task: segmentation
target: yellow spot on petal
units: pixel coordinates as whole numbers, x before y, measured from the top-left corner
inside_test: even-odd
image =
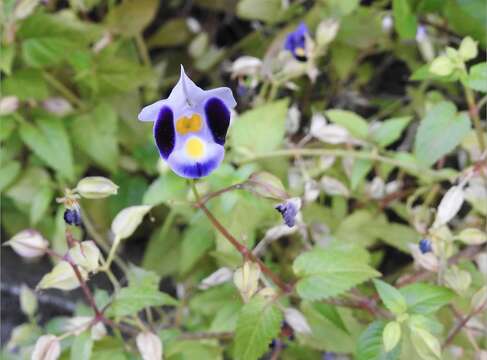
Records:
[[[304,57],[306,54],[305,49],[300,47],[299,47],[295,49],[295,53],[297,56]]]
[[[196,158],[201,158],[204,154],[205,150],[205,146],[201,139],[200,139],[196,137],[191,137],[193,138],[188,139],[185,146],[186,152],[189,157]]]
[[[199,114],[193,114],[189,117],[184,116],[179,118],[176,123],[176,128],[177,132],[181,135],[186,135],[187,133],[196,132],[200,131],[202,127],[202,120]]]

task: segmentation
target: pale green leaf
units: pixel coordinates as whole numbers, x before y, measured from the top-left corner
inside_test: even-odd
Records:
[[[486,93],[487,91],[487,63],[481,63],[475,65],[470,68],[467,80],[466,81],[467,86],[475,90]]]
[[[279,0],[268,0],[264,1],[258,0],[239,0],[237,7],[237,15],[242,18],[250,20],[259,20],[270,23],[274,23],[279,20],[279,16],[282,11],[282,2]]]
[[[113,109],[108,104],[101,104],[90,113],[79,116],[73,119],[72,124],[72,128],[73,138],[77,146],[91,158],[97,164],[107,170],[114,172],[118,165],[118,154],[119,154],[117,141],[118,125],[117,116]]]
[[[454,104],[446,101],[442,101],[431,108],[419,125],[416,137],[414,152],[416,159],[422,164],[429,167],[442,157],[446,155],[454,149],[470,131],[470,121],[467,113],[458,113]]]
[[[359,284],[372,278],[381,275],[377,271],[370,267],[358,251],[335,247],[324,248],[316,248],[297,257],[293,265],[293,270],[300,279],[297,284],[297,292],[303,299],[312,300],[316,300],[323,299],[339,295]]]
[[[443,306],[449,303],[455,295],[453,291],[447,288],[431,284],[423,283],[416,283],[404,287],[399,290],[406,300],[408,308],[408,312],[427,315],[435,312]]]
[[[393,0],[393,11],[395,28],[398,33],[402,39],[412,39],[416,36],[417,21],[416,17],[411,10],[409,1],[405,0]]]
[[[269,303],[262,297],[256,296],[242,308],[238,319],[235,337],[235,350],[234,354],[236,359],[245,360],[258,360],[266,351],[273,338],[278,335],[283,317],[281,312],[276,305]]]
[[[400,137],[402,133],[409,123],[412,117],[407,116],[405,117],[392,118],[382,122],[371,134],[372,140],[382,147],[386,147],[396,141]]]
[[[380,280],[374,280],[374,283],[382,301],[387,308],[396,315],[399,315],[403,313],[407,310],[407,306],[405,298],[402,295],[397,289],[390,285]]]
[[[4,189],[7,188],[18,175],[20,173],[21,167],[20,163],[17,161],[11,161],[6,164],[2,164],[2,170],[0,173],[0,192],[3,192]]]
[[[49,166],[60,173],[64,177],[70,181],[74,180],[74,166],[70,141],[64,126],[63,120],[50,117],[38,118],[35,125],[23,121],[20,127],[20,134],[22,139],[27,146]]]
[[[401,328],[400,324],[396,321],[392,321],[388,323],[387,323],[383,331],[383,340],[384,348],[386,352],[389,352],[394,349],[399,342],[401,338]]]
[[[79,335],[75,336],[73,342],[71,346],[70,356],[70,360],[83,360],[90,359],[92,354],[93,346],[93,341],[91,337],[90,331],[85,331]]]
[[[368,126],[367,121],[360,116],[353,112],[339,109],[332,109],[325,112],[326,117],[331,121],[345,128],[354,136],[361,139],[366,139],[368,132]]]
[[[148,41],[148,45],[151,47],[171,47],[175,46],[182,45],[188,41],[191,37],[191,33],[188,27],[186,20],[182,18],[176,18],[168,21],[163,24],[154,35],[152,35]]]
[[[250,154],[255,155],[269,152],[278,148],[284,139],[286,118],[288,102],[286,99],[269,103],[245,112],[233,121],[230,131],[230,142],[233,148],[245,154]]]
[[[398,360],[400,353],[400,347],[398,346],[392,351],[387,353],[384,349],[382,336],[385,325],[385,322],[378,320],[371,323],[363,333],[359,336],[355,355],[357,360]]]
[[[141,33],[152,20],[156,14],[159,3],[157,0],[124,0],[121,4],[113,8],[109,13],[107,17],[107,22],[108,26],[112,31],[120,33],[126,36],[133,36]]]

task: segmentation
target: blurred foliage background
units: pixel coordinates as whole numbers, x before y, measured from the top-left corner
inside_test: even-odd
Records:
[[[291,262],[310,246],[342,241],[369,249],[372,265],[393,278],[412,268],[409,244],[416,244],[427,232],[428,224],[421,230],[411,209],[420,202],[435,207],[455,176],[480,158],[478,133],[485,137],[485,109],[480,108],[480,129],[475,134],[466,110],[471,107],[452,69],[447,75],[428,72],[430,64],[450,46],[456,49],[467,35],[478,43],[479,53],[468,59],[468,79],[460,79],[472,91],[485,92],[486,3],[481,0],[340,0],[306,1],[259,0],[124,0],[76,0],[64,1],[6,0],[2,2],[0,133],[1,149],[1,237],[6,240],[25,228],[36,228],[60,254],[66,252],[64,210],[55,200],[85,176],[106,176],[119,186],[118,195],[99,200],[80,200],[85,224],[74,232],[77,239],[93,239],[108,248],[111,221],[120,210],[132,205],[145,204],[155,206],[133,236],[124,242],[120,257],[164,278],[163,289],[187,303],[184,328],[190,331],[233,331],[241,304],[235,289],[230,286],[198,293],[197,284],[219,267],[241,267],[241,257],[189,202],[193,200],[187,180],[174,175],[160,159],[152,139],[152,125],[136,121],[141,107],[167,96],[179,77],[180,63],[200,87],[230,86],[239,104],[229,132],[225,162],[218,170],[198,184],[203,194],[246,180],[254,171],[265,170],[279,177],[291,194],[303,197],[304,232],[294,232],[271,244],[262,258],[284,278],[293,279]],[[317,329],[316,337],[285,349],[283,358],[312,359],[325,352],[352,354],[364,325],[348,310],[340,313],[346,326],[334,318],[336,309],[318,308],[307,301],[302,308]],[[230,192],[213,201],[211,209],[228,230],[250,248],[282,221],[270,202],[244,192]],[[16,305],[15,288],[23,281],[33,288],[50,266],[48,261],[33,264],[20,261],[10,249],[2,248],[2,296],[2,323],[2,343],[8,341],[11,328],[24,320]],[[283,50],[283,39],[301,22],[307,23],[314,46],[308,62],[298,62]],[[173,343],[173,359],[217,359],[229,350],[214,342]],[[312,118],[319,114],[348,131],[349,139],[338,143],[311,131]],[[79,295],[66,296],[63,310],[52,303],[60,293],[53,291],[53,298],[45,297],[47,311],[40,318],[54,329],[56,316],[70,314],[79,304]],[[460,228],[470,225],[485,229],[485,199],[473,195],[463,216],[470,216]],[[276,151],[306,146],[313,148],[344,151],[320,157],[267,156]],[[385,162],[345,155],[355,149],[393,159]],[[429,118],[443,120],[425,130],[414,141],[419,122]],[[240,68],[234,62],[242,56],[254,56],[257,65]],[[480,287],[482,277],[472,264],[472,292]],[[95,278],[96,288],[110,288],[103,279]],[[462,343],[466,356],[474,356],[471,347]],[[122,280],[127,275],[117,269],[116,273]],[[470,66],[485,62],[473,72]]]

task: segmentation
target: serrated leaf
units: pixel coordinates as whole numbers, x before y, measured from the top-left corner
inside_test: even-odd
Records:
[[[28,99],[42,100],[48,97],[49,91],[41,71],[36,69],[25,68],[14,72],[12,75],[2,80],[2,86],[3,96],[8,95],[15,95],[21,100],[30,100]]]
[[[235,338],[235,358],[242,360],[256,360],[265,353],[273,338],[277,336],[280,330],[281,324],[283,317],[282,313],[275,304],[269,303],[262,297],[256,296],[242,308],[238,319]]]
[[[466,82],[467,86],[475,90],[483,92],[487,92],[487,63],[480,63],[482,64],[477,64],[473,66],[469,69],[469,73]]]
[[[74,180],[74,166],[70,141],[64,126],[63,120],[49,117],[36,119],[36,125],[27,122],[23,122],[20,127],[20,135],[25,144],[48,165],[58,172],[64,177],[70,181]]]
[[[257,154],[262,154],[277,149],[283,140],[285,132],[285,124],[287,112],[288,100],[281,100],[266,104],[243,113],[232,124],[230,131],[230,141],[233,148],[246,153]]]
[[[405,299],[408,307],[408,312],[427,315],[435,312],[440,308],[450,302],[455,295],[453,291],[447,288],[425,283],[416,283],[404,287],[399,290]]]
[[[298,293],[303,299],[312,300],[316,300],[323,299],[339,295],[353,287],[367,280],[380,275],[381,274],[369,266],[358,252],[330,247],[326,249],[320,248],[316,248],[299,256],[294,262],[293,269],[296,274],[300,279],[297,284],[297,289]]]
[[[368,130],[368,126],[367,121],[360,116],[353,112],[339,109],[332,109],[325,112],[326,117],[331,121],[346,128],[352,135],[358,138],[363,139],[367,138]]]
[[[114,172],[118,166],[118,154],[117,133],[118,125],[117,116],[113,109],[108,104],[101,104],[94,109],[91,113],[86,114],[76,117],[72,122],[72,131],[74,141],[78,147],[100,166],[109,171]]]
[[[429,166],[433,164],[442,157],[452,151],[470,131],[470,119],[466,113],[458,113],[454,104],[446,101],[442,101],[431,108],[419,125],[416,136],[414,152],[416,159],[425,166]]]
[[[374,283],[382,301],[387,308],[396,315],[399,315],[405,312],[407,308],[406,300],[398,290],[392,286],[380,280],[374,280]]]
[[[382,335],[385,325],[384,321],[378,320],[380,321],[375,321],[369,325],[365,331],[361,334],[358,340],[357,347],[355,355],[357,360],[395,360],[399,358],[400,352],[400,347],[396,346],[391,352],[385,352],[382,339]]]
[[[145,284],[141,285],[130,285],[120,290],[115,297],[108,311],[111,316],[117,317],[121,317],[135,314],[146,307],[169,305],[177,305],[177,301],[169,295],[158,290],[157,288]]]

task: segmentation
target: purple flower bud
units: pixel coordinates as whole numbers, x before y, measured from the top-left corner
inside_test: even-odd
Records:
[[[293,227],[295,224],[295,219],[298,213],[301,206],[301,198],[293,198],[288,200],[283,203],[279,204],[274,208],[281,213],[285,223],[288,227]]]
[[[430,240],[426,239],[421,239],[419,243],[419,248],[422,254],[424,254],[428,253],[432,251],[432,245]]]
[[[64,213],[64,219],[67,224],[75,226],[80,226],[82,223],[81,215],[78,209],[66,209]]]
[[[291,53],[296,60],[305,62],[308,58],[306,42],[309,35],[309,30],[305,23],[301,23],[295,30],[287,35],[284,45],[285,49],[291,52]]]

